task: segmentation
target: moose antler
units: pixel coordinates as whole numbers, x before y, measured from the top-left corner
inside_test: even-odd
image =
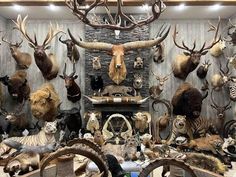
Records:
[[[159,18],[160,15],[166,8],[165,4],[160,0],[155,0],[155,1],[152,5],[152,15],[142,20],[137,21],[133,16],[129,16],[125,14],[122,10],[123,2],[122,0],[117,0],[117,12],[114,19],[112,16],[110,10],[107,4],[108,0],[94,0],[94,2],[86,8],[82,8],[78,3],[77,0],[66,0],[66,4],[72,11],[75,16],[84,23],[92,27],[97,28],[104,28],[114,30],[131,30],[137,27],[138,27],[149,24]],[[88,14],[88,13],[94,9],[99,6],[103,6],[104,7],[109,18],[109,23],[108,20],[105,20],[105,24],[97,20],[99,18],[95,18],[96,20],[89,19]],[[119,23],[119,18],[125,20],[130,24],[126,26],[120,26]]]

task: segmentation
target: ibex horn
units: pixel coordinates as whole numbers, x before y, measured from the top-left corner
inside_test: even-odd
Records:
[[[62,40],[62,34],[59,39],[60,42],[64,44],[66,44],[66,40]]]

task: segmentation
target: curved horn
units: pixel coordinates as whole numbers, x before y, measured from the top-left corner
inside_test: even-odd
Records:
[[[66,40],[62,40],[62,34],[59,38],[59,41],[64,44],[66,44]]]
[[[144,41],[138,41],[130,42],[123,44],[125,51],[127,51],[135,49],[146,48],[154,46],[160,43],[167,37],[170,30],[170,26],[169,25],[168,29],[165,34],[161,37],[157,37],[156,39]]]
[[[73,72],[68,76],[70,77],[74,76],[74,75],[76,72],[75,66],[75,62],[73,62]]]
[[[94,104],[95,102],[95,104],[98,103],[96,104],[102,103],[102,100],[99,101],[88,96],[84,95],[82,95]]]
[[[141,104],[147,101],[150,97],[150,96],[147,97],[141,100],[137,101],[138,104]]]
[[[202,100],[204,100],[208,95],[208,91],[203,95],[202,96]]]
[[[66,66],[67,68],[66,62],[64,66],[63,73],[64,77],[67,76],[66,73]]]
[[[111,51],[113,46],[112,44],[100,42],[83,42],[80,38],[80,41],[76,40],[72,34],[71,33],[69,29],[68,28],[68,32],[70,37],[74,43],[80,47],[87,49],[102,50]]]

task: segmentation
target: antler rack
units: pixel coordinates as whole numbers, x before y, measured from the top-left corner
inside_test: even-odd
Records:
[[[138,27],[149,24],[159,18],[160,15],[166,8],[165,4],[160,0],[155,0],[155,1],[151,6],[152,15],[148,15],[148,17],[144,19],[137,20],[131,15],[126,15],[122,10],[123,3],[122,0],[117,0],[117,12],[115,16],[116,17],[113,17],[107,4],[109,0],[95,0],[92,4],[85,8],[81,8],[83,7],[76,1],[78,0],[66,0],[66,4],[72,11],[75,16],[84,23],[92,27],[97,28],[104,28],[114,30],[131,30],[137,27]],[[109,18],[101,22],[94,12],[91,11],[98,7],[104,7]],[[127,22],[125,26],[120,25],[120,20],[124,20]],[[91,12],[92,13],[91,18],[88,14]]]

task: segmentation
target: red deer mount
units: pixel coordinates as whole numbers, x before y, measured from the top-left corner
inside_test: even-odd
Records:
[[[178,44],[176,40],[176,37],[178,33],[176,29],[176,25],[175,27],[173,35],[173,40],[175,45],[179,48],[185,50],[185,51],[183,54],[179,55],[177,55],[173,62],[172,66],[173,72],[175,77],[185,80],[189,73],[196,69],[198,65],[200,62],[201,56],[206,55],[209,49],[210,50],[220,39],[220,37],[217,39],[220,23],[220,19],[219,19],[215,32],[215,34],[213,40],[210,44],[206,46],[206,42],[204,42],[204,43],[200,49],[201,50],[195,50],[196,46],[196,41],[194,41],[193,46],[194,47],[190,48],[186,45],[184,41],[182,41],[182,45]],[[211,26],[210,28],[212,28],[212,23]]]
[[[15,28],[20,31],[29,43],[29,46],[34,49],[34,54],[35,62],[38,67],[42,73],[43,77],[48,80],[50,80],[56,77],[58,73],[59,68],[55,57],[54,54],[50,53],[51,54],[46,54],[46,50],[50,49],[50,48],[49,44],[54,37],[60,32],[62,32],[57,25],[56,29],[53,28],[51,24],[48,32],[44,41],[42,45],[40,45],[38,44],[36,35],[34,35],[34,39],[32,39],[29,35],[26,30],[26,21],[28,16],[25,16],[23,20],[22,19],[20,15],[18,15],[16,23],[15,21],[12,22],[14,22],[16,26]]]
[[[85,42],[80,39],[81,40],[76,40],[72,34],[71,33],[69,29],[68,28],[68,32],[73,42],[77,45],[81,47],[86,49],[101,50],[111,52],[112,56],[113,56],[110,63],[109,68],[109,76],[113,82],[114,81],[118,86],[126,77],[127,72],[124,57],[124,56],[127,51],[140,49],[142,48],[146,48],[154,46],[162,42],[167,36],[169,32],[171,26],[167,27],[166,25],[166,27],[162,29],[157,33],[160,34],[156,36],[160,36],[152,40],[127,42],[127,43],[122,44],[114,44],[99,42]]]

